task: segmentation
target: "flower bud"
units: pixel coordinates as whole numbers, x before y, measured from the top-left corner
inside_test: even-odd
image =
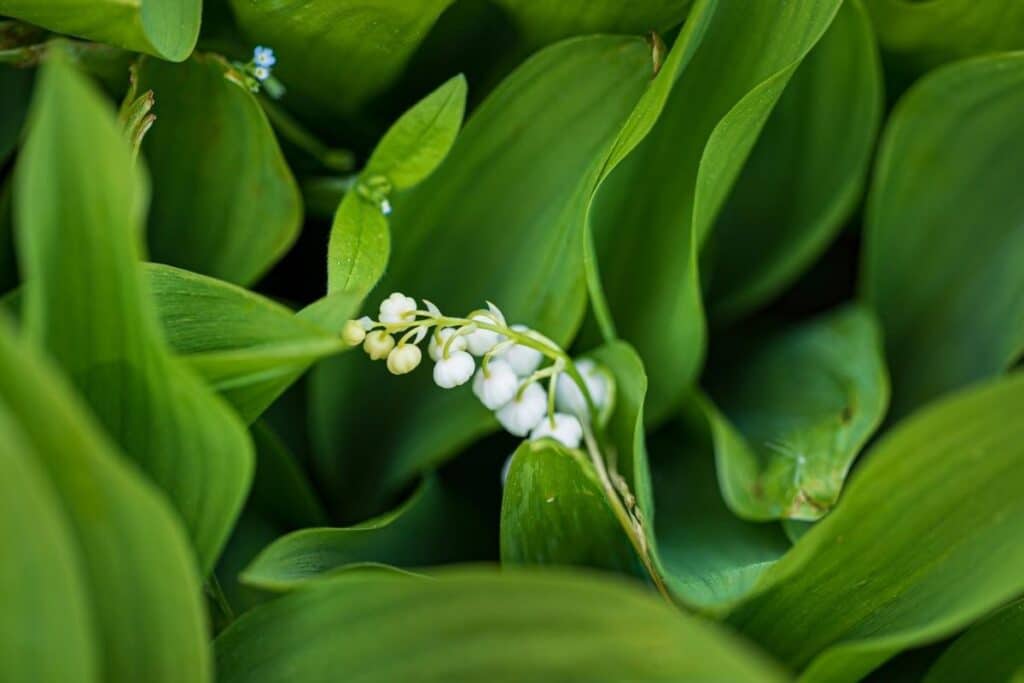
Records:
[[[581,422],[574,416],[556,412],[551,419],[544,418],[533,430],[530,435],[530,440],[537,440],[543,438],[551,438],[570,448],[578,448],[582,439],[583,433]]]
[[[363,343],[363,348],[372,360],[378,360],[387,357],[395,345],[395,341],[393,337],[383,330],[374,330],[367,334]]]
[[[431,335],[430,341],[428,347],[428,352],[432,360],[436,362],[441,360],[444,348],[448,341],[457,331],[453,328],[441,328],[435,335]],[[466,350],[466,341],[463,335],[457,335],[449,347],[450,352]]]
[[[582,391],[573,378],[566,373],[562,373],[557,377],[555,405],[560,412],[573,415],[584,421],[588,421],[590,416],[587,403]],[[596,408],[600,411],[608,401],[609,389],[609,380],[593,361],[586,358],[575,363],[576,367],[585,383]]]
[[[412,371],[419,365],[422,355],[419,347],[411,344],[401,344],[393,349],[389,354],[387,360],[387,368],[392,374],[399,375],[406,374]]]
[[[544,417],[547,409],[546,393],[538,383],[532,383],[523,390],[522,395],[510,401],[497,411],[496,416],[499,421],[506,430],[514,435],[522,437],[527,435]]]
[[[379,313],[379,318],[380,322],[388,324],[411,321],[413,318],[412,314],[416,309],[417,305],[415,300],[398,292],[394,292],[380,304]]]
[[[491,359],[487,365],[487,372],[485,373],[483,367],[477,371],[473,385],[473,392],[489,410],[496,410],[514,398],[519,386],[519,379],[509,364],[499,359]]]
[[[501,354],[501,358],[507,362],[518,376],[525,377],[533,373],[539,366],[544,358],[541,352],[533,348],[519,344],[515,344]],[[529,334],[530,330],[526,325],[512,325],[513,330]]]
[[[366,335],[366,331],[361,323],[355,320],[349,320],[344,325],[341,336],[344,343],[350,346],[355,346],[362,343]]]
[[[485,354],[493,348],[498,343],[502,340],[502,335],[490,330],[480,329],[465,335],[467,346],[470,353],[476,356],[481,356]],[[494,321],[491,317],[482,314],[478,314],[471,319],[494,325]]]
[[[441,358],[435,365],[433,371],[433,378],[436,384],[442,388],[449,389],[466,383],[473,374],[475,367],[475,362],[472,356],[464,351],[452,351],[448,358]]]

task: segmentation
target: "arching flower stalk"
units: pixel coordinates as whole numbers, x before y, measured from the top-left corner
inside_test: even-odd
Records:
[[[447,390],[467,383],[472,378],[472,391],[509,433],[532,440],[550,438],[572,449],[584,448],[594,468],[611,507],[659,591],[671,602],[671,597],[652,560],[641,514],[624,478],[616,471],[614,449],[601,435],[603,417],[609,414],[614,398],[614,383],[610,373],[587,358],[576,363],[558,344],[537,331],[522,325],[508,325],[501,310],[491,303],[462,317],[445,316],[432,302],[423,299],[423,308],[412,298],[395,291],[380,304],[377,320],[366,317],[345,323],[342,339],[351,346],[361,345],[372,360],[386,359],[387,370],[399,376],[413,371],[423,359],[419,344],[429,337],[427,356],[434,362],[433,379],[438,386]]]

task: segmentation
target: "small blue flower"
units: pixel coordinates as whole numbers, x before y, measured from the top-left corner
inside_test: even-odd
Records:
[[[256,66],[252,71],[253,76],[261,82],[266,80],[270,76],[270,72],[268,68],[261,66]]]
[[[276,58],[273,49],[268,47],[258,46],[254,48],[253,57],[253,62],[256,66],[269,68],[274,66],[276,63]]]

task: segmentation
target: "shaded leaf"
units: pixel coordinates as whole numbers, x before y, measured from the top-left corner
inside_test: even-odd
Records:
[[[971,627],[948,648],[929,670],[923,683],[953,683],[970,680],[976,683],[1001,683],[1010,680],[1015,672],[1024,665],[1024,600],[1018,600],[1012,604],[999,610]]]
[[[681,22],[686,15],[686,10],[693,0],[647,0],[643,2],[623,2],[619,0],[565,0],[555,3],[536,2],[529,0],[497,0],[497,4],[507,11],[524,34],[528,44],[532,46],[546,45],[560,39],[576,35],[607,33],[640,34],[652,31],[664,31]]]
[[[0,163],[4,163],[16,146],[19,138],[29,105],[33,78],[33,71],[26,68],[17,68],[5,65],[0,65],[0,92],[4,92],[4,105],[0,110]]]
[[[885,129],[869,198],[863,260],[862,291],[881,319],[893,382],[893,412],[897,417],[947,391],[1003,372],[1024,352],[1024,198],[1018,179],[1024,172],[1024,53],[972,59],[942,68],[922,79],[898,104]]]

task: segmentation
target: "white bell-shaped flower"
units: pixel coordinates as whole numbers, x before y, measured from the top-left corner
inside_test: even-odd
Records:
[[[589,412],[586,400],[581,390],[573,378],[566,373],[561,373],[557,378],[555,403],[559,412],[573,415],[586,422],[589,418]],[[596,408],[600,411],[605,405],[608,399],[609,389],[607,377],[600,371],[592,360],[584,359],[574,363],[585,383]]]
[[[505,429],[513,435],[524,437],[544,418],[547,410],[546,393],[538,383],[532,383],[524,389],[521,396],[512,399],[496,412],[496,417]]]
[[[442,328],[435,334],[431,334],[428,350],[429,356],[436,362],[442,358],[444,348],[450,338],[457,333],[455,328]],[[466,341],[463,335],[457,335],[451,342],[450,351],[466,351]]]
[[[391,335],[382,330],[374,330],[367,334],[363,343],[363,348],[372,360],[378,360],[387,357],[395,345],[395,340]]]
[[[379,319],[381,323],[389,324],[409,321],[413,319],[412,313],[417,309],[416,300],[399,292],[394,292],[380,304],[379,313]]]
[[[528,376],[538,368],[543,359],[542,353],[535,349],[519,344],[515,344],[501,354],[501,358],[507,362],[518,376],[523,377]],[[512,326],[513,330],[529,334],[530,329],[524,325],[517,324]]]
[[[514,398],[519,386],[519,378],[508,363],[500,359],[493,359],[488,362],[486,374],[483,367],[477,371],[473,385],[473,392],[489,410],[497,410]]]
[[[475,362],[472,356],[464,351],[452,351],[447,358],[441,358],[435,365],[433,371],[433,379],[438,386],[448,389],[464,384],[472,377],[475,367]]]
[[[467,347],[469,352],[476,356],[481,356],[487,353],[497,344],[502,340],[503,336],[494,331],[482,329],[478,329],[465,336]],[[482,314],[478,314],[471,319],[490,324],[494,324],[494,320],[489,316]]]
[[[550,419],[546,417],[534,428],[530,435],[531,441],[543,438],[551,438],[570,448],[578,448],[582,439],[583,433],[581,422],[575,416],[556,412]]]
[[[398,375],[407,374],[417,367],[421,361],[422,355],[419,347],[411,344],[401,344],[392,350],[389,354],[387,360],[387,368],[393,374]]]
[[[361,344],[364,340],[366,335],[366,331],[360,322],[356,320],[350,320],[345,323],[341,335],[343,341],[349,346],[355,346]]]

